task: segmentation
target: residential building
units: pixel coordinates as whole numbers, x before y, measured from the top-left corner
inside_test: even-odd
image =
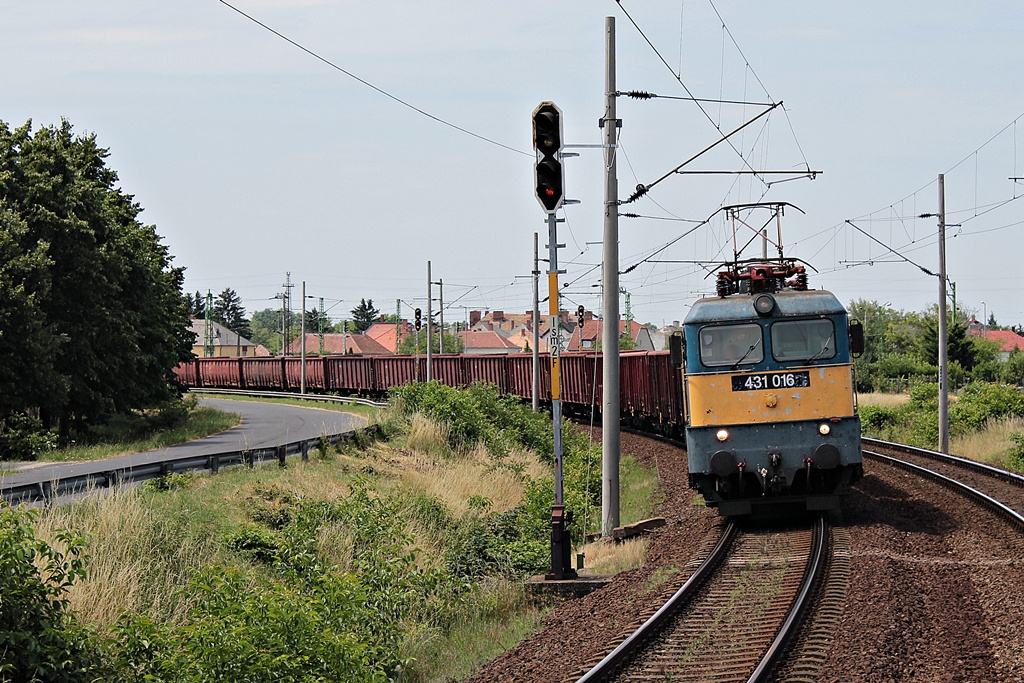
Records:
[[[472,355],[493,354],[507,355],[523,352],[519,346],[494,330],[476,331],[471,330],[458,333],[464,349],[463,353]]]
[[[399,326],[394,323],[378,322],[372,324],[364,333],[368,337],[372,339],[391,353],[396,353],[399,344],[405,335],[410,334],[414,331],[413,325],[406,320],[402,320]]]
[[[599,346],[598,342],[601,338],[603,325],[601,320],[591,318],[585,321],[583,327],[577,327],[571,334],[566,350],[570,352],[593,351]],[[635,321],[619,320],[620,339],[628,333],[632,341],[632,350],[643,350],[650,351],[655,350],[650,331],[647,327]]]
[[[258,345],[216,322],[211,320],[210,324],[211,340],[211,357],[247,357],[261,355],[258,351]],[[193,316],[190,320],[190,330],[195,338],[192,348],[193,355],[197,357],[207,357],[206,338],[206,329],[207,321],[203,319],[198,319]]]
[[[377,355],[391,355],[391,352],[382,345],[365,334],[325,333],[323,337],[323,355],[343,354],[364,356]],[[320,336],[315,333],[307,333],[305,337],[306,355],[320,354]],[[302,339],[297,338],[288,345],[288,355],[301,355]]]
[[[1020,350],[1024,351],[1024,337],[1011,330],[1007,330],[993,329],[981,324],[972,316],[969,326],[969,331],[972,336],[984,338],[999,343],[998,360],[1005,363],[1009,358],[1010,354],[1015,350]]]

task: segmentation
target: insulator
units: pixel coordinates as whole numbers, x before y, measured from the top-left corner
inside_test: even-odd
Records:
[[[731,283],[728,278],[724,276],[724,274],[720,273],[716,283],[716,289],[719,297],[724,297],[731,293]]]
[[[806,291],[808,288],[808,277],[806,272],[801,272],[797,274],[796,283],[796,289],[800,291]]]
[[[626,94],[629,98],[644,100],[651,99],[657,97],[657,95],[643,91],[629,91],[621,94]]]

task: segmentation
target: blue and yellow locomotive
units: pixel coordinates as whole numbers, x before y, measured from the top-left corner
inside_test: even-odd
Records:
[[[785,505],[810,510],[837,509],[840,498],[862,474],[859,419],[856,413],[852,357],[862,349],[863,337],[859,323],[849,324],[846,310],[831,292],[808,289],[805,269],[791,259],[734,263],[718,275],[717,296],[696,301],[683,323],[685,426],[691,487],[700,490],[708,504],[727,516],[746,515]]]

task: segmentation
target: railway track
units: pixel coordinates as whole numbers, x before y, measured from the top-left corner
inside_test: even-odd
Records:
[[[1024,529],[1024,476],[974,461],[929,450],[872,439],[862,438],[864,457],[886,463],[925,477],[970,498],[1000,515],[1019,528]]]
[[[712,552],[673,597],[604,659],[577,680],[581,683],[596,681],[767,681],[796,631],[820,583],[828,558],[828,529],[823,517],[813,523],[796,528],[740,528],[730,522]]]

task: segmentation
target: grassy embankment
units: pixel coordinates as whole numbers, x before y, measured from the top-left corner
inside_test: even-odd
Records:
[[[165,680],[201,680],[205,665],[220,665],[225,638],[257,642],[270,659],[258,665],[285,668],[302,659],[293,669],[311,674],[314,660],[349,666],[350,680],[372,680],[381,674],[400,681],[443,681],[464,676],[538,627],[548,608],[531,602],[521,586],[524,575],[545,570],[551,471],[543,456],[523,445],[523,434],[544,441],[531,416],[499,417],[468,440],[464,411],[487,412],[446,396],[444,405],[427,406],[434,419],[394,406],[376,418],[390,439],[316,452],[308,463],[227,469],[218,475],[175,476],[166,483],[44,511],[36,524],[40,535],[54,539],[59,528],[73,528],[89,539],[87,575],[68,592],[70,608],[80,621],[119,638],[105,645],[106,659],[121,677],[130,669],[166,676]],[[600,489],[599,451],[579,432],[567,437],[567,497],[594,530],[601,512],[585,489]],[[622,523],[649,517],[656,500],[657,473],[638,468],[628,455],[623,455]],[[635,541],[610,552],[596,546],[587,550],[587,570],[601,574],[641,563],[644,541]],[[234,651],[233,660],[259,661],[260,653]],[[274,623],[261,622],[261,613],[270,611]]]
[[[1022,445],[1021,436],[1024,432],[1024,402],[1015,388],[995,385],[979,385],[965,391],[962,396],[950,396],[950,453],[1002,468],[1024,471],[1021,455]],[[936,448],[937,428],[937,400],[932,391],[920,391],[916,395],[871,393],[857,395],[865,436],[932,448]]]

